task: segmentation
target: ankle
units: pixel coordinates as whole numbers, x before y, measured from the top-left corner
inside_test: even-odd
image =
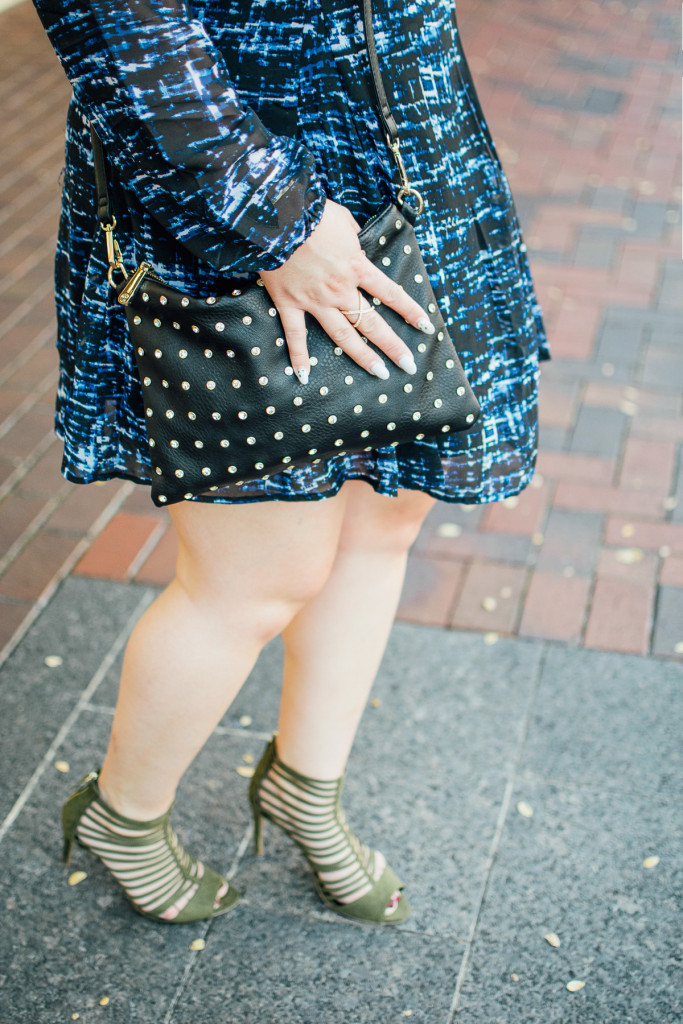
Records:
[[[117,785],[115,780],[101,772],[96,783],[101,799],[109,808],[122,817],[138,822],[143,823],[154,821],[167,813],[173,801],[153,802],[145,798],[145,794],[138,791],[131,792],[128,788]]]

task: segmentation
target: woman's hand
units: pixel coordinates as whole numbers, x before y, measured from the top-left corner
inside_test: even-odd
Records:
[[[358,237],[360,227],[348,209],[328,199],[320,222],[308,238],[280,268],[259,273],[281,318],[292,365],[299,380],[307,384],[310,365],[306,339],[305,312],[312,314],[334,343],[363,368],[384,380],[390,375],[386,363],[361,340],[363,335],[410,375],[416,372],[414,358],[406,345],[380,315],[376,308],[361,297],[360,288],[379,299],[424,333],[433,334],[435,329],[426,313],[403,289],[380,270],[362,253]],[[359,303],[365,312],[358,318]]]

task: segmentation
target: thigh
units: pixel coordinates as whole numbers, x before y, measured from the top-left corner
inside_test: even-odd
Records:
[[[340,548],[347,547],[357,548],[364,546],[372,550],[385,549],[407,550],[414,541],[426,516],[435,503],[435,499],[421,491],[404,489],[399,489],[397,496],[388,496],[377,493],[372,486],[363,481],[348,481],[345,485],[347,496],[339,542]]]
[[[278,595],[295,600],[305,600],[324,585],[333,563],[343,522],[347,494],[343,488],[336,496],[314,501],[269,501],[238,504],[183,502],[168,508],[179,540],[177,578],[188,590],[222,594],[227,591],[231,596],[248,602],[265,594],[274,597]]]

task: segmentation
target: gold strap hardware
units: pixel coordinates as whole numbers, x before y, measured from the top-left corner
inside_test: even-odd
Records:
[[[108,265],[108,270],[107,274],[110,285],[115,288],[116,284],[114,278],[114,274],[119,271],[126,280],[129,277],[124,267],[122,254],[117,240],[114,235],[114,230],[116,226],[116,220],[114,216],[109,224],[100,223],[100,227],[105,233],[105,237]]]
[[[400,152],[400,142],[397,138],[393,143],[388,137],[387,143],[393,155],[398,168],[401,181],[401,187],[398,193],[398,198],[399,202],[406,196],[412,196],[416,198],[417,202],[417,215],[421,214],[424,208],[424,202],[421,193],[416,189],[410,185],[410,181]]]

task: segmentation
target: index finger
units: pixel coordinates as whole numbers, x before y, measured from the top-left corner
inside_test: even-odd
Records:
[[[359,285],[366,291],[397,312],[409,323],[424,333],[431,335],[435,333],[436,327],[431,321],[427,312],[416,301],[412,299],[401,285],[391,279],[370,261],[366,258],[365,267]]]

